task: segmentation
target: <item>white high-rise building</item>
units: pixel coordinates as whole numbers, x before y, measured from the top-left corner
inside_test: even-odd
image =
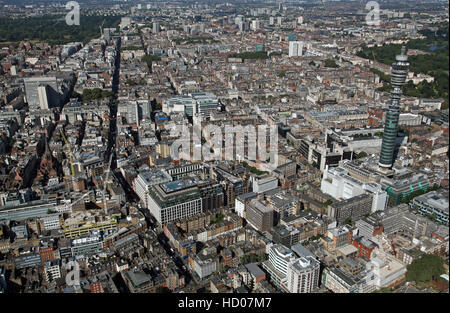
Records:
[[[31,110],[35,110],[44,107],[48,108],[50,101],[50,106],[58,105],[60,100],[61,94],[60,96],[57,79],[55,76],[47,77],[40,76],[38,77],[30,77],[24,78],[24,83],[27,101],[28,105]]]
[[[282,22],[282,17],[277,17],[277,24],[281,26]]]
[[[297,16],[297,24],[301,24],[299,25],[303,24],[303,16],[299,16],[298,18]]]
[[[278,272],[284,275],[287,275],[288,267],[290,263],[294,261],[296,257],[292,250],[289,249],[283,245],[279,244],[271,244],[266,247],[266,252],[268,253],[270,262]]]
[[[150,120],[151,114],[151,102],[145,99],[141,100],[129,101],[127,104],[127,110],[126,114],[127,122],[131,124],[135,124],[138,126],[140,125],[140,121],[145,119],[146,120]]]
[[[191,216],[197,215],[203,213],[203,201],[196,182],[192,179],[187,178],[180,180],[157,184],[150,186],[148,194],[148,208],[150,212],[155,218],[159,224],[163,225],[176,220],[185,219]]]
[[[10,73],[12,76],[16,76],[17,74],[17,69],[16,65],[14,65],[10,67]]]
[[[51,262],[47,262],[47,263],[44,268],[45,277],[48,283],[55,280],[61,278],[61,273],[59,264],[54,264]]]
[[[274,25],[275,21],[275,18],[272,16],[270,16],[269,19],[269,25]]]
[[[287,288],[290,293],[311,293],[314,289],[318,287],[319,283],[320,271],[320,262],[312,256],[305,256],[297,259],[293,262],[289,264],[287,271]]]
[[[145,208],[149,207],[148,206],[148,193],[151,186],[155,184],[172,181],[172,177],[165,171],[161,169],[155,169],[155,170],[143,172],[138,175],[134,180],[133,184],[134,184],[136,194],[137,194],[143,203]]]
[[[47,91],[47,87],[48,86],[45,85],[37,87],[40,109],[44,110],[49,108]]]
[[[240,31],[244,31],[248,30],[248,23],[246,21],[242,21],[237,24]]]
[[[290,41],[289,44],[289,57],[294,57],[303,56],[303,42],[301,41]]]
[[[159,33],[160,31],[160,26],[159,22],[153,22],[153,33]]]
[[[273,244],[271,243],[266,246],[266,252],[268,255],[268,260],[262,263],[263,268],[269,273],[271,282],[280,288],[291,293],[309,293],[319,286],[320,270],[320,263],[313,255],[310,251],[302,247],[301,248],[297,247],[294,251],[281,244]]]
[[[258,30],[260,27],[260,22],[257,18],[256,20],[253,20],[251,26],[252,24],[252,30]]]

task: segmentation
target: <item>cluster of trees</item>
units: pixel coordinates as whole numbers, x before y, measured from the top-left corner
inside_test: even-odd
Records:
[[[425,98],[442,98],[446,99],[445,109],[448,105],[448,86],[443,87],[442,83],[448,82],[448,78],[449,77],[445,78],[445,74],[437,73],[437,78],[431,83],[424,80],[415,86],[412,80],[407,81],[402,87],[402,93],[407,96]],[[392,88],[390,82],[390,76],[378,70],[372,68],[371,71],[380,77],[380,79],[383,83],[383,86],[378,89],[378,90],[386,92],[390,92]]]
[[[152,63],[152,62],[156,61],[160,61],[161,59],[160,57],[152,54],[147,54],[149,55],[146,55],[141,59],[142,61],[147,63],[148,67],[151,67]]]
[[[246,254],[242,256],[240,260],[243,265],[251,263],[259,263],[265,261],[267,258],[266,254],[264,253],[259,254],[259,255],[252,253],[248,254]]]
[[[425,80],[416,85],[410,80],[402,87],[402,90],[405,95],[414,97],[431,98],[438,98],[442,95],[439,91],[439,89],[436,82],[434,82],[430,83]]]
[[[301,246],[306,246],[310,244],[312,242],[320,239],[321,237],[322,239],[322,235],[320,234],[316,234],[318,235],[315,235],[309,238],[301,243],[303,245]]]
[[[170,293],[170,290],[166,287],[159,286],[155,289],[155,293]]]
[[[366,138],[373,137],[372,133],[368,133],[366,134],[356,134],[351,137],[355,138]]]
[[[283,53],[280,51],[274,51],[269,53],[269,57],[276,56],[282,56]]]
[[[366,152],[362,151],[360,152],[356,155],[356,157],[357,159],[367,157],[368,155]]]
[[[7,56],[6,55],[5,53],[1,53],[0,56],[0,61]],[[0,67],[0,75],[3,75],[4,73],[3,67],[1,65]]]
[[[404,135],[409,137],[410,135],[410,131],[409,129],[399,128],[398,131],[398,133],[403,133]]]
[[[133,51],[140,50],[144,49],[140,46],[130,46],[126,47],[123,47],[119,50],[124,51],[131,51],[129,50]]]
[[[444,262],[439,256],[431,254],[424,254],[421,258],[414,260],[411,264],[407,266],[406,279],[408,281],[413,281],[422,283],[426,283],[432,280],[439,280],[440,275],[444,273]]]
[[[76,41],[86,43],[100,35],[100,27],[104,21],[104,28],[118,27],[120,20],[120,16],[80,16],[80,25],[74,25],[70,26],[66,24],[64,15],[58,16],[29,17],[23,18],[0,18],[0,42],[18,42],[26,40],[33,41],[45,41],[51,44],[64,44]]]
[[[370,48],[364,45],[363,44],[362,48],[356,55],[363,58],[374,60],[374,55],[377,62],[391,65],[395,60],[395,55],[400,54],[402,45],[395,44],[388,44],[390,45],[383,44],[382,46],[372,47]]]
[[[162,109],[162,105],[163,104],[159,103],[156,102],[153,106],[153,111],[161,111]]]
[[[242,165],[252,173],[257,174],[255,175],[259,175],[266,174],[268,172],[259,170],[256,168],[251,166],[246,162],[242,162]]]
[[[83,101],[88,101],[106,98],[111,97],[113,96],[113,92],[108,90],[103,90],[99,88],[95,88],[93,89],[83,89],[83,92],[81,96]]]
[[[415,49],[427,51],[429,54],[424,54],[409,56],[410,65],[410,69],[416,73],[426,73],[430,70],[448,68],[448,23],[445,27],[441,28],[441,32],[446,29],[446,33],[439,34],[439,31],[435,34],[428,31],[424,31],[425,39],[413,39],[408,41],[405,45],[407,49]],[[402,44],[385,44],[383,45],[370,48],[364,45],[357,55],[364,58],[374,60],[374,56],[376,61],[389,65],[395,62],[395,58],[401,51]]]
[[[390,83],[390,75],[386,74],[383,72],[379,70],[374,68],[370,68],[370,71],[379,76],[381,81],[384,83]]]
[[[198,37],[194,37],[180,38],[176,38],[172,40],[178,45],[182,43],[185,44],[199,44],[214,43],[218,43],[219,41],[211,37],[204,37],[200,36]]]
[[[268,59],[269,56],[268,56],[267,52],[263,51],[254,51],[256,52],[251,52],[235,53],[230,55],[229,57],[232,58],[240,58],[244,60],[245,59]]]
[[[224,219],[225,216],[221,213],[219,213],[215,218],[211,218],[210,223],[211,224],[216,224],[220,222]]]
[[[324,66],[328,68],[337,68],[340,66],[334,61],[336,60],[330,59],[326,59],[325,62]]]
[[[434,81],[430,83],[423,81],[416,86],[410,81],[403,86],[403,94],[410,96],[428,98],[443,98],[445,101],[443,107],[444,109],[448,108],[449,94],[449,71],[448,73],[449,62],[448,23],[440,25],[436,33],[428,29],[420,32],[427,37],[424,39],[419,39],[409,40],[405,46],[409,49],[417,49],[426,51],[429,53],[409,56],[410,70],[417,74],[422,73],[434,77]],[[396,44],[385,45],[371,48],[364,46],[357,54],[358,56],[369,59],[377,61],[389,65],[395,62],[395,56],[400,53],[402,45]],[[373,69],[372,70],[375,74],[379,75],[384,84],[379,90],[388,92],[391,90],[390,81],[390,76]]]
[[[316,234],[318,235],[315,235],[309,238],[310,241],[314,241],[319,239],[323,237],[321,234]]]
[[[230,267],[228,265],[225,265],[221,266],[221,267],[219,271],[221,273],[225,273]]]

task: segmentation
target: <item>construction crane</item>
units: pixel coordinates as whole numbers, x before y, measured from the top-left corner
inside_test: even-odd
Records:
[[[73,206],[82,200],[91,193],[94,191],[92,190],[86,193],[85,194],[75,201],[65,206],[69,207],[70,205],[71,210]]]
[[[61,134],[63,139],[65,143],[68,147],[70,156],[69,161],[70,159],[71,168],[71,172],[73,177],[75,174],[75,172],[73,162],[74,157],[73,154],[70,143],[68,141],[62,129],[61,130]]]

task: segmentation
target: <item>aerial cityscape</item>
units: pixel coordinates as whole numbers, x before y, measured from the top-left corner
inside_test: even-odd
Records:
[[[449,293],[449,0],[347,1],[307,0],[77,0],[0,0],[0,293],[100,293],[243,294],[255,303],[238,301],[241,307],[268,306],[271,298],[266,294],[357,293]],[[214,303],[190,303],[187,296],[177,307],[213,308]]]

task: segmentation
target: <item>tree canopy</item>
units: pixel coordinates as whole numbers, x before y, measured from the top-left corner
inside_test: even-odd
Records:
[[[267,174],[269,172],[263,171],[262,171],[256,168],[251,166],[246,162],[242,162],[242,165],[248,170],[252,173],[256,174],[257,175]]]
[[[337,68],[340,66],[334,61],[336,60],[330,59],[326,59],[325,62],[324,66],[328,68]]]
[[[417,49],[427,52],[423,54],[412,55],[407,58],[410,64],[410,70],[417,74],[421,73],[429,75],[433,77],[434,81],[430,83],[423,81],[416,86],[410,80],[402,87],[403,95],[426,98],[444,98],[444,102],[443,109],[448,108],[449,94],[449,71],[448,73],[449,62],[448,23],[439,26],[436,32],[426,29],[419,32],[427,38],[410,40],[404,45],[409,49]],[[402,44],[385,44],[381,46],[371,47],[363,46],[357,55],[364,58],[390,65],[395,62],[395,56],[400,53]],[[371,71],[378,75],[384,84],[379,90],[389,92],[391,88],[390,83],[390,76],[372,68]]]
[[[149,54],[142,57],[142,61],[147,63],[148,67],[150,67],[152,66],[152,62],[161,60],[162,59],[158,56],[151,54]]]
[[[262,253],[258,255],[253,253],[249,253],[242,256],[240,260],[243,265],[251,263],[259,263],[264,261],[268,258],[267,257],[265,253]]]
[[[357,156],[358,159],[361,158],[367,157],[368,155],[366,152],[362,151],[358,153]]]
[[[216,40],[212,37],[202,36],[198,36],[196,37],[192,37],[174,38],[173,40],[177,45],[184,44],[198,44],[217,43],[221,41]]]
[[[131,79],[127,79],[126,82],[129,86],[144,85],[146,84],[146,81],[143,79],[138,80],[136,81]]]
[[[210,223],[212,224],[216,224],[222,221],[225,217],[222,213],[219,213],[216,217],[212,218],[211,217]]]
[[[119,50],[124,51],[132,51],[143,50],[143,47],[139,46],[130,46],[126,47],[123,47]]]
[[[65,44],[71,42],[81,42],[86,43],[100,35],[100,27],[104,21],[103,28],[117,27],[120,22],[120,16],[80,16],[80,25],[74,25],[70,26],[66,24],[64,16],[59,16],[28,17],[24,18],[0,18],[0,42],[18,42],[26,40],[33,41],[45,41],[51,44]]]
[[[424,254],[421,258],[414,260],[411,264],[407,266],[406,279],[408,281],[424,282],[425,283],[431,280],[437,280],[444,272],[444,268],[443,266],[444,262],[439,256],[431,254]]]
[[[103,90],[99,88],[96,88],[92,89],[84,89],[82,95],[83,102],[84,101],[88,101],[100,99],[104,98],[111,97],[113,96],[113,92],[108,90]]]
[[[251,52],[235,53],[230,55],[229,57],[232,58],[251,59],[267,59],[268,57],[268,56],[267,52],[263,51],[254,51],[256,52]]]

